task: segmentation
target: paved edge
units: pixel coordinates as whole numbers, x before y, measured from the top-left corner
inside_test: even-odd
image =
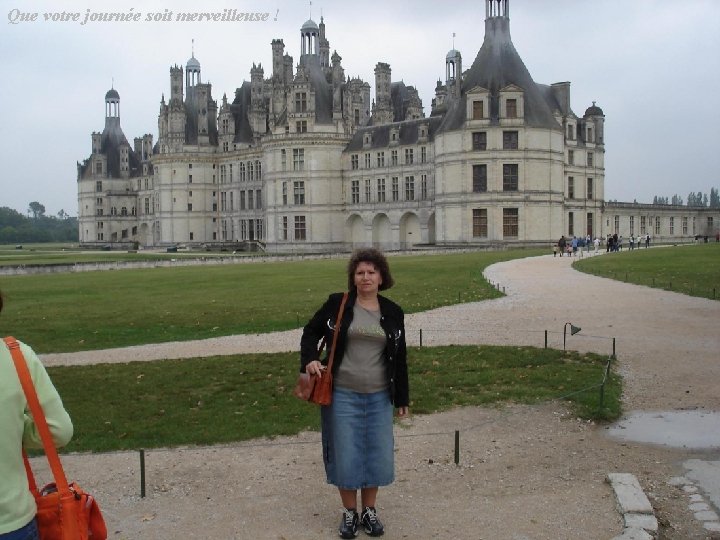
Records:
[[[623,532],[611,540],[652,540],[658,535],[658,524],[652,506],[635,476],[628,473],[608,473],[607,480],[613,489],[617,502],[617,508],[623,518],[624,528]]]

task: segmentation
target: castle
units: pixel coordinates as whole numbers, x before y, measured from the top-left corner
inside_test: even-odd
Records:
[[[270,252],[338,251],[371,244],[387,250],[410,248],[417,245],[460,246],[503,244],[548,244],[561,236],[600,237],[613,233],[670,237],[713,233],[720,221],[719,210],[604,202],[605,170],[604,113],[594,102],[579,116],[571,109],[570,83],[536,84],[514,47],[510,35],[509,0],[485,0],[485,39],[471,67],[463,72],[462,54],[453,48],[445,57],[445,82],[438,81],[428,117],[415,88],[393,80],[389,64],[377,62],[373,102],[368,82],[346,76],[339,53],[331,51],[324,21],[307,20],[300,29],[300,58],[296,66],[280,38],[272,41],[272,71],[267,79],[263,66],[252,64],[250,79],[237,88],[231,102],[223,95],[219,108],[210,84],[202,82],[200,62],[192,55],[185,67],[170,67],[170,99],[160,99],[157,143],[149,133],[129,144],[120,127],[120,96],[114,88],[106,93],[105,129],[92,135],[92,154],[78,166],[79,237],[82,245],[199,246],[257,245]]]

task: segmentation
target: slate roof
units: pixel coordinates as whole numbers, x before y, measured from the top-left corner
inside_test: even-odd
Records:
[[[359,151],[369,148],[364,146],[364,136],[367,132],[372,134],[372,141],[370,149],[375,149],[388,148],[390,141],[390,135],[391,129],[398,129],[399,140],[398,145],[404,145],[417,144],[419,140],[419,127],[425,124],[428,128],[428,141],[432,141],[439,127],[442,120],[440,117],[425,118],[375,126],[362,127],[358,129],[344,151],[346,152]]]
[[[248,118],[248,114],[250,109],[251,95],[251,83],[245,80],[241,87],[236,89],[235,98],[231,106],[232,111],[235,123],[235,133],[234,142],[248,144],[252,143],[253,139],[253,133]]]
[[[486,20],[485,39],[470,69],[464,74],[461,89],[461,99],[452,102],[441,126],[441,131],[458,129],[462,127],[466,117],[465,96],[468,91],[476,87],[487,88],[491,94],[490,115],[491,121],[497,122],[499,111],[498,92],[513,83],[524,91],[524,108],[526,125],[554,129],[562,129],[553,116],[552,101],[548,103],[548,93],[535,83],[515,48],[510,37],[509,19],[502,17],[494,17]]]

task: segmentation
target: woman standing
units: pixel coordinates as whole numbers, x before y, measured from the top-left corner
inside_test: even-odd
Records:
[[[394,283],[385,256],[376,249],[362,249],[353,253],[348,265],[348,297],[339,330],[333,366],[334,383],[332,404],[321,408],[323,457],[328,482],[338,488],[343,507],[343,514],[339,532],[342,538],[357,537],[359,522],[369,536],[381,536],[385,530],[376,512],[376,500],[379,487],[392,484],[394,477],[393,405],[401,418],[408,414],[409,396],[403,311],[398,305],[377,293],[391,287]],[[343,294],[336,293],[331,295],[304,328],[301,343],[301,371],[311,374],[322,374],[325,367],[317,357],[318,344],[323,337],[331,344],[335,325]],[[361,515],[357,510],[357,493],[360,489]]]
[[[39,540],[35,516],[37,510],[35,500],[28,487],[28,482],[23,462],[22,447],[42,448],[42,442],[37,428],[27,410],[27,403],[10,352],[4,342],[0,342],[0,434],[0,500],[0,540]],[[59,396],[43,366],[31,348],[21,343],[21,349],[25,358],[51,433],[56,446],[66,445],[72,437],[73,426]],[[2,311],[3,299],[0,293],[0,311]]]

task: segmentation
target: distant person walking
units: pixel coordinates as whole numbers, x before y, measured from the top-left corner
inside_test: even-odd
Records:
[[[573,258],[575,256],[578,249],[578,240],[574,235],[571,242],[572,250],[572,254]]]
[[[649,248],[650,242],[650,235],[648,234],[646,234],[645,239],[645,245],[646,249]]]
[[[631,235],[629,239],[629,248],[631,251],[635,249],[634,248],[635,239],[633,235]]]
[[[599,249],[600,241],[598,237],[596,237],[593,242],[595,254],[597,254]]]
[[[566,249],[567,243],[567,241],[563,234],[557,244],[560,254],[561,258],[562,257]]]

